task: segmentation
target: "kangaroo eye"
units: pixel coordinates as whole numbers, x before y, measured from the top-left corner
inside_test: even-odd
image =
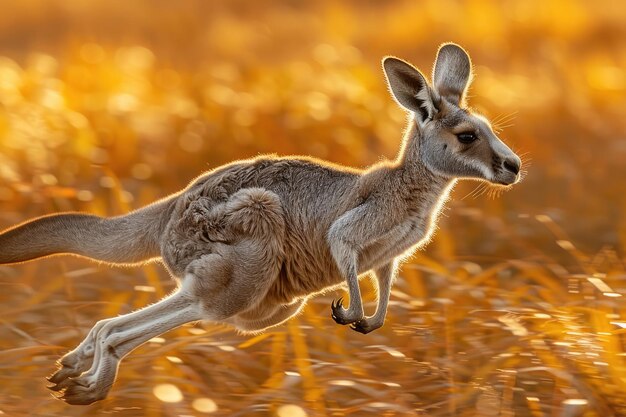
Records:
[[[464,144],[468,144],[473,142],[477,140],[478,139],[475,133],[471,132],[465,132],[457,134],[458,141]]]

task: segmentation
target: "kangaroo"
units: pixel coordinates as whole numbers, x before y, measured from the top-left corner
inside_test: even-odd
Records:
[[[308,298],[346,283],[350,296],[347,309],[341,298],[331,305],[332,319],[364,335],[384,325],[391,287],[400,261],[430,241],[439,213],[457,179],[475,179],[506,187],[519,181],[521,159],[495,135],[488,121],[466,108],[466,91],[473,75],[469,55],[459,46],[450,42],[439,47],[433,70],[432,85],[418,69],[396,57],[384,57],[382,64],[391,96],[411,115],[399,153],[394,161],[380,162],[362,171],[305,157],[262,156],[225,165],[201,175],[181,192],[123,216],[107,218],[77,213],[64,213],[36,218],[0,233],[0,264],[19,263],[56,254],[72,254],[114,264],[135,265],[159,259],[179,284],[174,292],[157,303],[131,313],[97,322],[82,342],[59,360],[59,369],[48,378],[60,398],[70,404],[89,404],[105,398],[113,385],[120,360],[147,340],[186,323],[202,320],[227,323],[242,332],[253,333],[278,325],[300,312]],[[375,274],[379,302],[373,315],[365,316],[359,286],[359,277],[370,270]]]

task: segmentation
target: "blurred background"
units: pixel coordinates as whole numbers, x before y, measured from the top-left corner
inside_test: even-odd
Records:
[[[256,337],[241,337],[228,327],[206,323],[182,327],[148,343],[127,357],[108,399],[88,407],[71,407],[50,397],[43,378],[55,370],[54,360],[77,344],[97,320],[125,313],[157,300],[174,287],[159,264],[132,269],[112,268],[76,258],[56,258],[0,269],[0,416],[133,416],[266,415],[284,417],[321,416],[626,416],[626,277],[624,251],[626,239],[626,9],[621,2],[496,0],[352,1],[100,1],[1,0],[0,23],[0,229],[42,214],[76,210],[109,216],[121,214],[179,190],[201,172],[234,160],[266,153],[305,154],[360,168],[396,154],[407,117],[388,96],[380,66],[381,57],[390,54],[402,57],[429,74],[439,43],[453,40],[468,49],[476,68],[469,104],[498,124],[501,137],[524,158],[527,175],[523,182],[498,197],[470,182],[457,185],[433,242],[405,264],[394,289],[386,326],[366,337],[330,320],[330,303],[339,293],[313,299],[299,318]],[[368,312],[374,309],[372,287],[364,280]]]

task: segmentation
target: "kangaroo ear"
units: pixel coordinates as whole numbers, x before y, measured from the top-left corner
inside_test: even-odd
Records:
[[[435,91],[442,97],[451,102],[458,105],[464,104],[465,95],[472,76],[472,67],[470,58],[466,51],[461,47],[453,43],[448,43],[441,46],[438,52],[433,71],[433,79]]]
[[[387,82],[392,95],[399,105],[408,110],[414,112],[420,123],[432,118],[437,111],[438,111],[434,104],[432,91],[423,74],[409,63],[394,57],[385,57],[382,63]]]

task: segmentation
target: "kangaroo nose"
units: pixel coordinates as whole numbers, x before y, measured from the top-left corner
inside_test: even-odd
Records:
[[[513,158],[508,158],[504,160],[503,165],[505,169],[515,174],[516,175],[520,172],[521,161],[516,157]]]

